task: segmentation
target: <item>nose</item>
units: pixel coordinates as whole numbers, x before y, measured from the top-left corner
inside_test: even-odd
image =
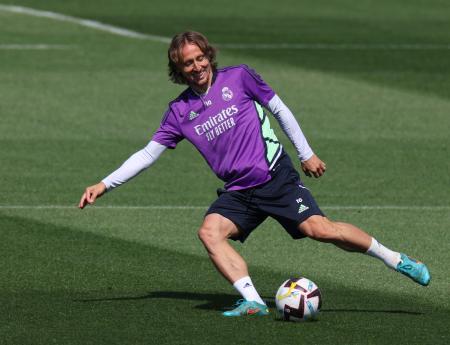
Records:
[[[195,61],[194,60],[194,64],[193,68],[194,66],[194,71],[198,72],[199,71],[201,70],[201,66],[199,62]]]

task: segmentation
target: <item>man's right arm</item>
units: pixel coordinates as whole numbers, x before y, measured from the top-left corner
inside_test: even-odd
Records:
[[[83,209],[88,204],[92,204],[95,202],[96,198],[128,181],[153,164],[167,148],[167,147],[155,141],[151,141],[146,147],[130,156],[119,168],[95,185],[87,187],[81,198],[79,205],[79,208]]]

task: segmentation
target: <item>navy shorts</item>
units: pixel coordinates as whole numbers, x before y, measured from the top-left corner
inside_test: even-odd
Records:
[[[319,215],[324,216],[308,189],[303,184],[298,173],[294,167],[288,155],[284,153],[271,171],[271,180],[261,185],[247,189],[234,191],[218,190],[218,199],[211,205],[206,214],[218,213],[230,220],[237,226],[240,231],[240,236],[231,239],[244,242],[251,232],[269,216],[277,220],[290,235],[295,239],[299,239],[305,237],[298,229],[298,225],[312,215]]]

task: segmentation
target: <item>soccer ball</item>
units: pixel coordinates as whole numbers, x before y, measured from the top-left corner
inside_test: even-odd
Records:
[[[315,320],[321,307],[322,301],[320,290],[315,283],[308,279],[303,277],[298,278],[292,278],[285,281],[279,288],[276,294],[275,301],[277,310],[280,317],[285,320],[296,321],[300,321]]]

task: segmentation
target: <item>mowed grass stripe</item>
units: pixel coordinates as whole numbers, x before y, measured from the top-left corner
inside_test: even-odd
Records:
[[[74,45],[46,44],[0,44],[0,50],[57,50],[74,49],[78,47]]]
[[[430,205],[409,205],[346,205],[326,205],[319,208],[330,210],[414,210],[435,211],[450,210],[450,206],[442,205],[438,205],[434,206]],[[152,205],[134,206],[120,205],[100,206],[96,205],[92,207],[87,206],[90,209],[98,209],[105,210],[109,209],[113,210],[117,209],[134,210],[190,210],[197,210],[206,209],[210,206],[194,206],[172,205]],[[78,206],[70,205],[0,205],[0,209],[68,209],[74,209]]]
[[[330,43],[258,43],[252,44],[232,43],[224,44],[218,43],[217,46],[222,49],[228,49],[237,50],[241,49],[246,50],[322,50],[338,50],[342,51],[359,50],[378,50],[383,51],[424,50],[450,50],[450,44],[437,44],[417,43],[413,44],[409,43],[385,44],[373,44],[367,43],[363,44],[359,43],[334,44]]]
[[[18,14],[22,14],[66,22],[71,23],[117,35],[137,39],[145,39],[162,43],[170,43],[170,38],[159,36],[139,33],[128,29],[122,28],[92,20],[73,17],[59,13],[48,11],[44,11],[26,7],[7,5],[0,5],[0,11],[3,11]]]
[[[411,43],[393,43],[387,44],[353,43],[337,44],[316,42],[318,43],[285,43],[281,42],[273,43],[220,43],[215,42],[216,46],[222,49],[241,50],[318,50],[379,50],[383,51],[422,50],[450,50],[450,44]],[[0,11],[3,11],[18,14],[22,14],[66,22],[75,24],[116,35],[136,39],[143,39],[161,43],[170,43],[171,38],[163,36],[143,33],[101,22],[89,19],[79,18],[55,12],[39,10],[27,7],[8,5],[0,5]]]

